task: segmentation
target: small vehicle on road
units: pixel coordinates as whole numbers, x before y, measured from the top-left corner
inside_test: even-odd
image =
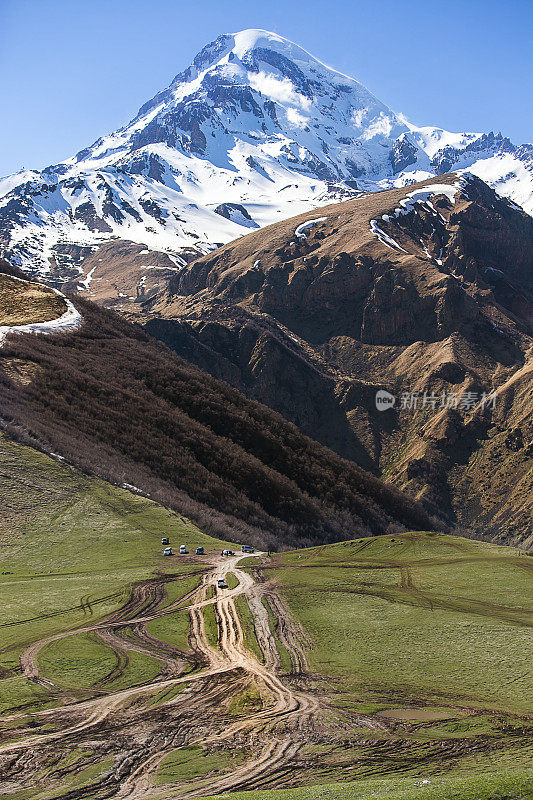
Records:
[[[255,549],[253,546],[244,544],[246,545],[242,545],[241,550],[242,553],[255,553]]]
[[[227,588],[227,586],[224,578],[219,578],[217,581],[217,587],[220,588]]]
[[[223,556],[233,556],[235,555],[234,551],[227,549],[226,549],[221,552],[222,557]]]

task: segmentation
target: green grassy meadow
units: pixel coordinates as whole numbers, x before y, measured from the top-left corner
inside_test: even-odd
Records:
[[[325,784],[342,776],[344,780],[362,780],[349,786],[302,790],[301,798],[353,798],[519,798],[532,796],[523,788],[533,762],[533,559],[513,549],[440,534],[410,533],[353,541],[281,554],[265,573],[273,581],[308,638],[307,659],[311,678],[332,714],[353,728],[354,744],[336,749],[312,745],[302,755],[311,762],[316,783]],[[383,732],[366,727],[380,721],[394,728],[395,745],[385,745]],[[483,776],[487,769],[498,775],[493,786],[522,786],[519,791],[491,788]],[[420,775],[431,779],[431,788],[411,782]],[[392,781],[371,789],[372,779],[382,777]],[[272,800],[293,795],[271,792]]]
[[[216,773],[228,770],[235,764],[230,751],[226,749],[214,752],[205,750],[198,746],[187,746],[171,752],[161,762],[156,773],[155,786],[166,785],[189,779],[201,777],[210,773]]]
[[[401,701],[430,700],[435,705],[447,704],[520,714],[533,711],[533,643],[531,633],[533,622],[533,559],[512,549],[439,534],[414,533],[354,541],[283,554],[274,569],[268,570],[313,643],[308,654],[311,669],[332,677],[343,676],[353,692],[391,693]]]
[[[189,593],[198,583],[199,575],[186,576],[201,569],[201,563],[180,561],[180,556],[162,557],[161,537],[168,536],[173,544],[203,545],[206,550],[220,550],[222,543],[202,533],[191,522],[139,495],[84,475],[36,451],[11,442],[0,435],[0,497],[4,500],[0,520],[0,601],[3,613],[0,626],[0,708],[4,709],[46,703],[47,692],[18,676],[20,651],[30,643],[60,632],[94,624],[127,601],[132,586],[161,572],[177,576],[177,580],[166,584],[166,605]],[[39,655],[39,664],[49,679],[63,688],[88,686],[104,677],[104,671],[112,672],[117,656],[89,635],[77,634],[46,646]],[[159,670],[158,661],[133,652],[125,674],[127,686]],[[176,619],[187,614],[170,614],[158,621],[161,635],[173,640]],[[105,689],[121,688],[119,684],[112,684]]]
[[[162,662],[145,654],[129,650],[126,659],[101,643],[90,634],[77,634],[48,644],[39,655],[40,672],[57,687],[67,689],[74,687],[78,689],[88,689],[94,686],[106,690],[118,690],[148,682],[159,675]]]
[[[405,778],[363,781],[355,783],[343,783],[299,787],[294,789],[272,790],[256,790],[252,792],[240,792],[216,796],[225,800],[530,800],[533,796],[533,770],[517,775],[511,770],[482,775],[458,777],[434,777],[430,779],[419,779]],[[215,796],[211,796],[204,800],[215,800]]]
[[[266,579],[272,581],[307,638],[305,688],[320,697],[325,733],[303,747],[297,757],[301,788],[228,794],[234,800],[505,800],[532,799],[533,727],[533,558],[513,549],[445,535],[420,532],[382,536],[278,554],[263,567]],[[103,642],[88,628],[124,604],[138,583],[166,574],[162,607],[178,603],[200,584],[202,559],[162,556],[161,537],[168,536],[176,550],[180,544],[218,552],[225,544],[202,533],[189,521],[135,493],[83,475],[60,462],[0,437],[0,571],[0,712],[33,711],[57,704],[57,694],[22,677],[18,657],[28,644],[68,630],[73,635],[49,642],[37,653],[40,670],[56,688],[81,693],[115,691],[155,679],[162,669],[160,660],[126,648],[127,656]],[[162,786],[230,769],[235,762],[231,754],[192,746],[175,750],[162,761],[154,777],[154,799]],[[189,614],[179,608],[147,623],[147,633],[177,648],[188,649]],[[237,595],[235,603],[248,648],[262,659],[247,598]],[[228,704],[230,716],[242,716],[262,706],[258,688],[251,685]],[[290,657],[279,638],[278,621],[265,596],[264,603],[285,674],[291,671]],[[217,646],[217,622],[213,605],[202,609],[207,637],[213,647]],[[109,765],[92,765],[82,756],[78,781],[83,782]],[[183,684],[153,694],[154,706],[185,690]],[[24,791],[10,795],[16,800],[48,796]],[[241,562],[251,568],[258,565],[257,557]],[[228,586],[237,586],[236,576],[227,575]],[[132,631],[124,630],[126,644]]]

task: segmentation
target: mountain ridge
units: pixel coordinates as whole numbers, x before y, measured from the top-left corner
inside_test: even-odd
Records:
[[[500,197],[478,178],[453,173],[403,188],[373,193],[307,213],[248,234],[195,261],[174,278],[166,292],[144,304],[146,329],[191,361],[283,414],[306,434],[407,491],[459,530],[470,529],[506,542],[531,543],[531,450],[533,409],[530,390],[533,365],[533,220],[513,203]],[[396,406],[384,412],[375,408],[376,393],[381,390],[394,395]],[[418,401],[409,407],[411,393]]]
[[[450,170],[469,169],[533,211],[533,145],[515,146],[501,134],[452,134],[437,128],[418,128],[397,115],[357,81],[326,66],[297,45],[270,32],[253,30],[223,35],[205,47],[167,87],[142,106],[131,122],[63,162],[39,172],[27,171],[0,182],[0,245],[9,259],[56,285],[63,285],[120,309],[134,306],[138,295],[156,294],[187,261],[253,229],[361,193],[410,183]],[[124,269],[105,270],[107,259],[118,260],[117,249]]]

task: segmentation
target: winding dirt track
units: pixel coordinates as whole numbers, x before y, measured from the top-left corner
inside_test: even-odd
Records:
[[[170,752],[196,742],[204,747],[223,748],[231,752],[237,745],[245,756],[231,772],[193,779],[165,791],[165,797],[187,798],[275,784],[279,774],[286,771],[318,718],[318,701],[305,691],[293,689],[279,677],[280,659],[261,597],[266,588],[239,567],[240,556],[214,559],[200,586],[184,598],[159,608],[165,596],[164,585],[147,582],[134,593],[124,608],[102,622],[47,637],[28,646],[19,658],[24,676],[50,689],[51,684],[39,674],[38,654],[44,646],[69,636],[91,632],[127,662],[129,650],[156,657],[162,664],[162,674],[152,682],[119,691],[104,692],[106,682],[118,676],[119,668],[94,687],[98,696],[79,700],[57,690],[63,704],[58,708],[34,713],[33,722],[54,730],[28,735],[29,730],[17,731],[22,738],[0,745],[0,757],[20,767],[21,753],[47,753],[51,748],[68,750],[101,734],[104,729],[117,739],[130,729],[136,744],[123,754],[114,770],[87,789],[60,791],[55,797],[70,800],[76,798],[148,798],[154,795],[153,776],[163,758]],[[302,636],[281,601],[269,588],[269,604],[279,621],[280,638],[291,658],[294,673],[304,673],[306,668]],[[146,630],[147,622],[175,612],[190,614],[189,652],[155,640]],[[244,646],[245,636],[234,599],[244,593],[254,620],[255,633],[264,657],[264,664]],[[253,685],[261,699],[260,708],[249,713],[227,716],[227,702]],[[218,627],[217,648],[211,646],[205,631],[203,608],[213,604]],[[240,583],[234,588],[216,589],[217,580],[232,572]],[[166,692],[169,699],[154,706],[154,699]],[[17,722],[21,715],[13,715],[3,719],[3,723]],[[211,586],[215,587],[214,597],[207,598]]]

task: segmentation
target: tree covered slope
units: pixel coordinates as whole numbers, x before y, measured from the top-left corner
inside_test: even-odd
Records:
[[[204,529],[237,541],[242,537],[269,547],[345,538],[357,532],[380,533],[393,524],[431,528],[432,521],[414,501],[304,436],[281,416],[197,369],[120,317],[80,299],[75,302],[83,321],[78,330],[54,335],[8,335],[0,352],[0,414],[3,426],[12,433],[89,471],[118,483],[132,484],[194,518]]]

